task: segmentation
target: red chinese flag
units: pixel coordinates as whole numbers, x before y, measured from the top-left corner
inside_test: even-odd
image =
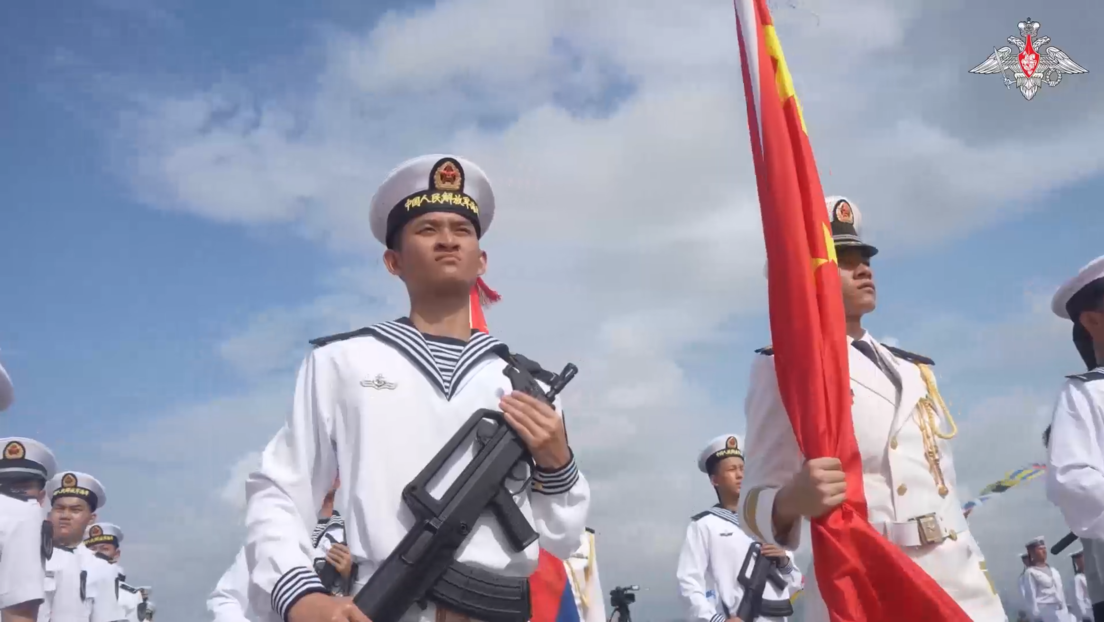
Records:
[[[913,622],[970,620],[961,609],[932,578],[868,523],[860,456],[853,430],[845,323],[837,264],[822,190],[801,110],[765,0],[735,0],[736,14],[751,141],[767,251],[770,319],[776,372],[781,395],[802,453],[808,458],[836,456],[841,459],[847,478],[847,499],[841,507],[812,522],[813,559],[817,581],[833,622],[886,621]]]

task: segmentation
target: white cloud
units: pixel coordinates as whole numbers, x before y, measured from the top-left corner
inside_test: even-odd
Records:
[[[261,463],[261,452],[250,452],[241,458],[230,470],[230,475],[225,485],[219,493],[219,498],[235,510],[239,512],[244,512],[246,506],[245,483],[249,474],[259,468]]]
[[[199,92],[142,95],[120,122],[115,154],[124,179],[146,204],[240,226],[289,226],[337,251],[374,249],[364,211],[375,185],[394,164],[419,152],[456,151],[481,163],[495,184],[499,211],[486,243],[491,255],[490,281],[507,296],[501,310],[491,310],[492,329],[517,349],[555,369],[570,359],[583,370],[566,395],[571,436],[597,495],[593,521],[602,535],[604,575],[654,587],[640,603],[656,616],[676,615],[670,574],[687,517],[712,497],[693,465],[699,444],[722,430],[741,430],[744,377],[713,388],[687,371],[694,347],[733,332],[728,323],[764,309],[763,251],[731,6],[698,0],[666,5],[618,0],[604,3],[455,0],[412,11],[389,13],[368,33],[329,29],[324,62],[293,99],[263,97],[228,79]],[[1032,117],[1033,175],[1015,176],[1012,163],[996,173],[1016,183],[995,183],[994,162],[1013,163],[1023,156],[1022,135],[995,142],[950,130],[950,121],[927,114],[933,89],[962,89],[939,72],[917,75],[908,69],[914,34],[940,18],[922,3],[867,1],[801,4],[775,13],[804,105],[827,191],[855,197],[880,244],[926,246],[1039,206],[1023,200],[1100,172],[1104,120],[1097,114],[1075,129],[1047,116]],[[166,462],[182,482],[188,467],[202,459],[200,483],[227,494],[226,469],[268,439],[286,410],[291,372],[307,337],[351,328],[402,311],[403,292],[368,261],[354,258],[348,271],[332,277],[333,296],[261,315],[222,345],[219,355],[254,385],[241,394],[171,414],[131,439],[129,455]],[[944,318],[942,336],[974,334],[1001,354],[948,345],[972,371],[991,370],[1052,337],[1055,325],[1027,341],[1002,338],[1039,323],[1029,316],[975,326],[958,317]],[[962,421],[959,463],[985,480],[995,464],[1013,463],[1012,447],[969,431],[977,424],[996,434],[995,421],[973,414]],[[953,48],[925,47],[932,66],[969,67]],[[1015,399],[986,406],[1022,424],[1031,417]],[[196,438],[198,429],[207,433],[202,449],[174,450],[164,442]],[[1014,535],[991,525],[1002,551]],[[194,580],[212,583],[222,569],[207,569]],[[730,368],[743,352],[712,363]],[[203,586],[179,584],[173,588],[198,594]],[[991,17],[962,15],[977,25]]]

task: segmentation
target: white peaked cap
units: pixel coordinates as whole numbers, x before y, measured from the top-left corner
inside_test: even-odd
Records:
[[[1053,297],[1051,306],[1052,312],[1064,319],[1071,319],[1067,306],[1074,297],[1089,285],[1104,278],[1104,255],[1088,263],[1073,277],[1064,283],[1056,292]],[[1104,283],[1101,283],[1100,294],[1104,296]]]
[[[714,438],[702,451],[699,456],[698,463],[699,470],[704,473],[709,473],[710,467],[717,461],[730,457],[736,457],[743,458],[743,439],[737,435],[733,434],[726,434]]]
[[[388,245],[389,239],[404,225],[415,217],[431,212],[449,212],[465,216],[477,224],[481,236],[489,230],[495,211],[495,199],[488,177],[478,165],[461,157],[434,153],[407,160],[391,172],[377,190],[371,201],[369,219],[373,234],[383,245]]]

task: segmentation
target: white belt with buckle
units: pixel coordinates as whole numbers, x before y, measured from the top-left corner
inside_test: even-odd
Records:
[[[937,513],[931,513],[900,522],[872,522],[873,526],[888,539],[899,546],[912,547],[940,544],[946,540],[957,540],[959,535],[965,533],[968,529],[965,518],[961,513],[955,513],[949,518]]]

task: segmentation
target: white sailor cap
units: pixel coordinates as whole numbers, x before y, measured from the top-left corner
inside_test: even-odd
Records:
[[[123,532],[120,527],[112,523],[100,522],[93,524],[86,529],[84,543],[87,547],[96,544],[105,543],[115,545],[117,548],[123,540]]]
[[[57,474],[47,482],[46,492],[51,504],[58,498],[67,497],[72,497],[85,500],[93,513],[106,505],[106,493],[101,483],[94,477],[85,473],[69,471],[62,474]]]
[[[0,362],[0,411],[7,409],[14,400],[14,391],[10,376]]]
[[[152,587],[148,586],[141,586],[136,588],[143,596],[143,597],[148,599],[152,592]]]
[[[1054,295],[1051,306],[1052,312],[1064,319],[1075,319],[1080,312],[1097,305],[1104,297],[1104,256],[1100,256],[1089,263],[1080,270],[1078,274],[1063,284]]]
[[[55,475],[56,469],[56,460],[54,454],[43,444],[32,439],[20,437],[0,438],[0,446],[4,447],[0,458],[0,478],[7,479],[20,479],[28,477],[39,477],[46,481]]]
[[[742,439],[738,436],[731,433],[714,438],[703,450],[698,458],[698,466],[702,473],[709,474],[719,461],[729,457],[738,457],[743,459],[743,446]]]
[[[836,195],[825,197],[834,244],[838,247],[860,247],[868,258],[878,254],[878,248],[864,242],[861,236],[862,228],[862,214],[851,200],[845,197]]]
[[[1026,548],[1032,548],[1040,546],[1045,546],[1045,539],[1043,536],[1039,536],[1032,539],[1025,544]]]
[[[388,175],[371,200],[369,219],[373,235],[388,248],[392,248],[395,234],[406,224],[417,217],[429,212],[446,212],[458,214],[469,219],[476,228],[477,235],[481,237],[490,227],[495,209],[495,199],[490,183],[482,169],[473,162],[456,156],[435,154],[417,157],[402,163]]]

